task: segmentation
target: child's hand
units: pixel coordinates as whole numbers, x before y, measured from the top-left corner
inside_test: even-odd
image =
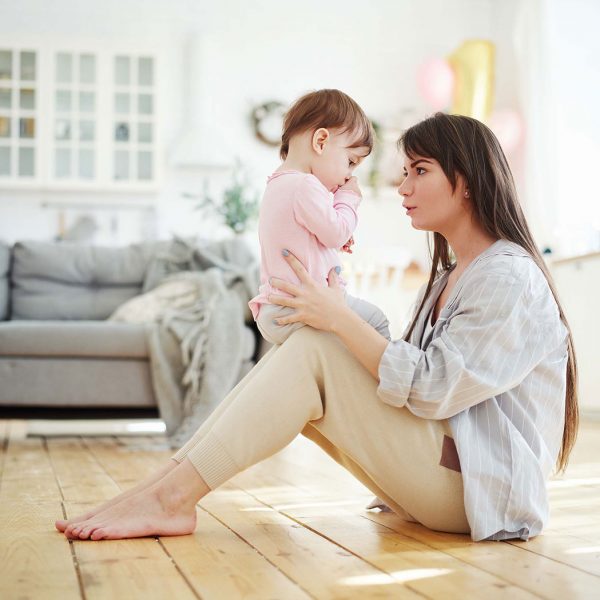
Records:
[[[351,254],[353,253],[351,248],[354,244],[355,243],[352,235],[350,238],[344,245],[341,249],[342,252],[345,252]]]
[[[362,197],[362,193],[359,187],[357,177],[353,176],[342,186],[339,187],[337,191],[351,191],[356,193]]]

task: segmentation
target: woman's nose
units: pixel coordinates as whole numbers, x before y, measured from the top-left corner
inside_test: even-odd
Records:
[[[407,182],[408,178],[406,177],[405,177],[400,185],[399,184],[398,190],[398,194],[402,196],[406,196],[411,194],[411,189]]]

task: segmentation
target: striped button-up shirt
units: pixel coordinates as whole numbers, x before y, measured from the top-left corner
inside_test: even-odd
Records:
[[[378,396],[387,404],[406,408],[419,417],[430,419],[448,419],[460,461],[464,490],[465,508],[473,540],[521,538],[525,540],[540,533],[549,515],[546,481],[554,468],[562,440],[565,406],[567,351],[567,331],[559,316],[558,308],[544,275],[527,252],[516,244],[500,239],[475,259],[460,276],[433,327],[426,331],[425,322],[447,281],[449,272],[444,273],[435,282],[408,342],[397,340],[389,343],[380,362]],[[425,289],[419,295],[418,306]]]

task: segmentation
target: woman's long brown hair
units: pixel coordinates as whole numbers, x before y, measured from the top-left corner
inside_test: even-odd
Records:
[[[561,446],[556,465],[558,473],[565,470],[577,435],[579,417],[577,393],[577,364],[571,331],[559,299],[553,280],[535,243],[518,200],[513,178],[507,160],[497,139],[490,129],[480,122],[469,117],[437,113],[405,131],[398,142],[398,147],[410,158],[422,157],[435,159],[440,165],[453,188],[456,188],[458,175],[463,177],[470,193],[474,214],[487,233],[496,238],[514,242],[526,250],[544,274],[557,304],[561,320],[568,329],[568,351],[565,411],[565,421]],[[410,339],[413,329],[437,276],[450,269],[454,263],[448,242],[441,234],[434,232],[431,270],[425,293],[405,338]]]

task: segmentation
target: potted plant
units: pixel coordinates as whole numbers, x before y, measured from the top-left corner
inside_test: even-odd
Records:
[[[259,202],[258,194],[250,189],[247,180],[243,175],[240,161],[237,158],[233,171],[231,183],[225,189],[221,200],[217,202],[208,192],[208,183],[205,179],[203,194],[199,195],[184,193],[185,197],[195,199],[200,198],[201,200],[194,208],[198,210],[209,210],[221,216],[225,224],[236,234],[241,234],[245,232],[249,224],[258,216]]]

